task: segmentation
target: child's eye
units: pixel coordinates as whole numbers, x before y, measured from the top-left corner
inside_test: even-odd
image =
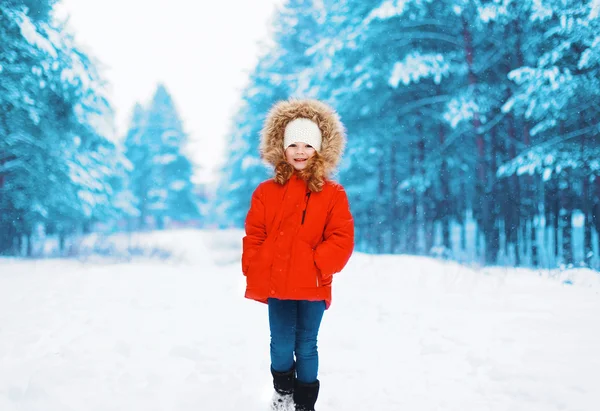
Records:
[[[297,147],[297,145],[293,143],[294,144],[290,144],[289,147],[295,147],[293,148]]]
[[[310,145],[306,145],[306,148],[314,148]]]

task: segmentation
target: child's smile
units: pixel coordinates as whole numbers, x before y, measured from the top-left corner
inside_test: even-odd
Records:
[[[286,161],[290,163],[297,170],[301,170],[305,168],[309,159],[315,154],[316,150],[310,145],[301,142],[297,142],[290,145],[285,151]]]

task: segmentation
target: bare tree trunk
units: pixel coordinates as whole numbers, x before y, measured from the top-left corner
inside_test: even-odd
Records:
[[[583,261],[586,267],[591,267],[593,255],[592,234],[592,226],[591,211],[592,199],[589,180],[591,172],[589,165],[586,160],[585,151],[586,141],[587,139],[585,133],[581,137],[581,149],[582,167],[578,170],[581,172],[580,177],[582,180],[582,186],[581,207],[584,217],[584,233],[583,256]],[[585,124],[585,118],[582,111],[579,116],[580,124]]]
[[[11,220],[10,214],[12,210],[4,208],[1,212],[0,217],[0,255],[5,254],[10,254],[13,250],[15,232],[14,225]],[[5,184],[7,178],[5,174],[0,173],[0,206],[8,207],[8,204],[3,203],[3,191]],[[0,167],[4,165],[5,161],[4,159],[5,155],[5,152],[0,152]]]
[[[524,229],[529,219],[529,230],[531,263],[533,267],[539,266],[539,258],[538,254],[536,225],[539,224],[539,204],[534,176],[529,175],[525,177],[525,185],[521,199],[521,219]],[[516,67],[522,67],[525,65],[523,48],[522,44],[523,36],[523,32],[519,20],[516,18],[513,22],[514,38],[515,36]],[[526,121],[523,125],[523,141],[526,147],[531,147],[531,139],[529,126]],[[522,238],[525,242],[527,237],[524,231]],[[531,202],[526,207],[524,200]]]
[[[442,246],[447,250],[451,250],[450,223],[450,219],[451,215],[449,181],[447,161],[445,157],[441,159],[440,175],[441,197],[440,204],[437,205],[438,212],[437,213],[441,222],[442,240]],[[445,144],[445,131],[441,123],[439,126],[439,136],[440,148]]]
[[[418,202],[416,190],[412,185],[410,191],[411,196],[411,200],[409,212],[408,226],[407,245],[407,252],[411,254],[416,254],[417,250],[418,236]],[[410,166],[409,175],[414,176],[417,168],[415,163],[417,157],[411,153],[410,162]]]
[[[498,167],[499,145],[497,137],[497,129],[493,128],[490,133],[490,145],[491,149],[490,164],[490,174],[488,177],[491,181],[488,183],[490,187],[489,194],[494,201],[490,201],[489,204],[491,215],[491,224],[489,236],[489,253],[496,260],[500,250],[500,235],[499,208],[498,202],[501,197],[500,191],[502,186],[500,182],[496,177],[496,171]]]
[[[5,254],[10,255],[15,253],[15,245],[17,237],[17,233],[16,229],[13,224],[9,221],[5,220],[1,226],[0,224],[0,255]]]
[[[416,190],[418,201],[418,227],[422,230],[425,244],[424,245],[424,249],[422,249],[423,245],[418,241],[418,247],[417,247],[419,254],[426,254],[430,251],[431,247],[427,247],[430,241],[433,245],[433,232],[429,233],[428,226],[428,204],[426,204],[427,192],[419,189]],[[417,163],[418,174],[424,182],[425,177],[424,165],[425,157],[425,137],[423,130],[422,123],[417,123],[417,129],[419,136],[417,147],[418,165]],[[431,234],[431,241],[427,238]]]
[[[540,202],[538,194],[541,186],[537,184],[538,178],[532,175],[526,177],[526,182],[527,190],[525,195],[531,202],[530,206],[531,210],[529,214],[530,222],[530,233],[531,241],[530,245],[531,263],[533,267],[538,267],[540,262],[539,259],[539,253],[537,241],[537,230],[540,223],[540,213],[539,206]],[[525,147],[531,147],[531,142],[529,128],[528,124],[524,124],[523,134],[524,138]]]
[[[63,255],[65,250],[66,236],[66,234],[64,230],[60,230],[59,233],[59,250],[61,255]]]
[[[462,252],[466,252],[467,248],[467,236],[466,223],[467,225],[466,215],[467,211],[463,209],[462,215],[463,213],[463,218],[462,223],[460,226],[460,247]]]
[[[560,226],[562,234],[562,262],[566,265],[572,265],[574,261],[572,249],[572,213],[573,211],[571,201],[571,191],[568,176],[565,175],[565,170],[561,174],[560,193],[559,197],[560,199]]]
[[[467,220],[467,209],[469,205],[466,200],[467,193],[466,186],[466,177],[464,172],[461,173],[462,178],[461,181],[461,199],[458,214],[461,220],[459,221],[460,225],[460,247],[462,253],[466,252],[467,248],[467,232],[466,228]]]
[[[583,177],[582,210],[584,217],[584,262],[586,267],[591,267],[591,261],[594,254],[592,240],[592,216],[589,177],[585,175]]]
[[[27,233],[26,240],[27,238],[27,248],[26,253],[27,257],[32,257],[33,251],[32,239],[32,235],[31,233]]]
[[[384,165],[383,150],[379,157],[379,161],[378,168],[379,175],[378,194],[379,198],[384,198],[385,193],[384,176],[385,176],[384,169]],[[376,233],[377,243],[377,253],[384,253],[384,245],[383,241],[384,237],[384,232],[383,227],[380,221],[376,221],[374,228]],[[378,206],[377,211],[377,220],[384,218],[384,209],[380,206]]]
[[[394,253],[398,252],[398,245],[397,238],[400,234],[397,225],[400,220],[398,198],[398,188],[399,184],[398,171],[396,163],[397,149],[397,145],[395,141],[393,141],[391,146],[390,161],[390,170],[391,180],[390,184],[391,204],[390,211],[391,215],[389,227],[391,232],[390,235],[390,253]]]
[[[596,175],[595,180],[595,192],[592,209],[592,222],[594,223],[597,235],[597,239],[598,243],[597,246],[600,251],[600,177]]]
[[[559,226],[561,218],[560,213],[561,208],[560,205],[560,196],[558,186],[554,194],[553,203],[553,218],[554,240],[554,254],[556,261],[558,261],[559,253]]]
[[[529,177],[530,194],[533,210],[531,218],[530,232],[531,242],[531,263],[533,267],[539,267],[540,263],[539,258],[539,252],[537,240],[538,226],[540,225],[539,204],[538,196],[535,194],[539,192],[540,186],[536,183],[538,179],[533,176]]]
[[[22,215],[8,199],[4,198],[3,194],[10,176],[7,172],[0,172],[0,255],[6,254],[7,255],[17,254],[21,252],[16,249],[16,244],[20,233],[17,225],[17,221]],[[9,134],[10,130],[7,119],[8,113],[14,109],[13,105],[9,103],[0,107],[0,138],[4,139]],[[7,162],[18,159],[15,156],[4,151],[0,151],[0,168]]]
[[[553,248],[546,247],[548,251],[553,257],[555,261],[558,261],[559,253],[559,222],[560,218],[559,214],[560,210],[559,197],[559,177],[555,174],[545,185],[545,201],[546,225],[548,230],[550,228],[553,239]]]
[[[550,266],[550,262],[548,257],[552,251],[550,246],[551,242],[551,229],[553,222],[553,204],[551,196],[555,183],[555,179],[553,178],[548,181],[540,180],[540,184],[542,188],[542,195],[544,223],[543,248],[546,252],[548,260],[548,267]]]
[[[22,256],[23,244],[23,235],[18,235],[15,241],[16,245],[15,247],[14,254],[18,256]],[[29,254],[26,255],[29,256]]]
[[[6,212],[6,210],[2,210],[2,215],[0,215],[0,255],[1,255],[7,252],[9,241],[8,231],[10,226],[8,219],[4,215]],[[3,196],[3,190],[6,178],[5,174],[0,172],[0,207],[2,207],[4,201]],[[4,159],[6,155],[4,151],[0,151],[0,169],[5,163]],[[0,123],[0,131],[2,134],[0,138],[5,138],[4,133],[8,133]],[[0,111],[0,119],[4,120],[4,115]]]
[[[501,228],[504,236],[503,252],[506,256],[510,255],[511,237],[511,228],[514,224],[512,208],[513,208],[511,189],[511,180],[509,176],[508,178],[497,179],[495,182],[494,201],[495,207],[499,209],[496,215],[498,236],[498,249],[500,249],[500,230]],[[490,133],[494,141],[494,167],[496,167],[496,157],[501,162],[506,161],[507,143],[503,140],[497,138],[497,129],[493,128]]]
[[[521,264],[521,259],[518,234],[520,230],[521,221],[520,220],[520,209],[521,201],[519,180],[516,174],[512,174],[509,179],[510,205],[511,224],[508,228],[509,232],[509,242],[514,246],[515,256],[515,265],[518,266]],[[508,134],[511,141],[509,144],[509,157],[512,161],[516,156],[516,142],[515,121],[514,117],[511,113],[508,117]]]
[[[412,254],[416,254],[418,249],[417,244],[418,246],[418,202],[413,189],[413,195],[410,212],[410,221],[408,241],[408,252]]]
[[[478,223],[478,228],[483,234],[485,246],[485,254],[482,255],[484,264],[492,262],[495,263],[497,259],[497,254],[493,256],[493,250],[489,243],[494,224],[492,211],[491,211],[489,175],[485,153],[485,142],[484,135],[478,132],[481,124],[479,113],[475,111],[472,121],[477,150],[477,175],[476,196],[479,200],[479,209],[475,209]],[[473,61],[474,51],[471,33],[469,29],[469,24],[463,15],[463,25],[462,30],[466,61],[468,69],[468,78],[469,84],[474,90],[474,96],[477,97],[476,87],[478,81],[473,68]]]
[[[0,221],[0,255],[6,254],[10,251],[12,239],[10,233],[11,228],[9,223],[5,221]]]
[[[430,253],[433,248],[435,240],[435,210],[433,190],[434,189],[430,188],[424,193],[423,207],[424,241],[424,248],[425,246],[424,254],[426,255]]]

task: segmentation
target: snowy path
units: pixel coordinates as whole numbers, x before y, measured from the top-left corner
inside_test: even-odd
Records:
[[[239,232],[221,233],[181,232],[165,234],[164,243],[180,248],[185,260],[178,262],[141,261],[127,264],[85,264],[60,260],[34,261],[0,260],[0,411],[110,411],[265,410],[270,391],[267,318],[264,305],[242,299],[244,283],[237,264]],[[325,315],[320,339],[322,392],[317,409],[321,411],[405,410],[418,411],[518,411],[597,411],[600,400],[600,283],[595,276],[586,285],[570,285],[529,272],[499,271],[488,274],[452,264],[405,256],[369,256],[356,253],[347,269],[336,277],[333,306]]]

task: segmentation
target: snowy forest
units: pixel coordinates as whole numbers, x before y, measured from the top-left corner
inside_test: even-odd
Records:
[[[198,221],[202,200],[192,182],[193,166],[183,151],[187,137],[171,96],[163,85],[158,85],[148,108],[138,103],[133,110],[129,132],[121,139],[114,139],[114,122],[112,108],[106,96],[106,84],[94,61],[76,46],[74,35],[51,17],[56,0],[3,0],[0,4],[0,254],[33,256],[36,239],[52,236],[58,238],[60,252],[68,255],[71,251],[64,245],[67,239],[96,230],[135,230],[164,227],[165,223]]]
[[[91,232],[157,229],[176,226],[242,227],[255,185],[272,175],[259,158],[259,136],[267,111],[276,101],[296,96],[322,99],[337,109],[348,133],[348,145],[337,178],[348,192],[356,227],[357,251],[369,253],[416,254],[494,265],[541,267],[585,266],[600,269],[600,0],[305,0],[284,0],[273,16],[270,37],[240,97],[239,109],[231,121],[224,164],[212,203],[207,206],[203,190],[192,182],[194,166],[186,152],[187,135],[173,98],[165,85],[158,85],[150,102],[133,107],[128,133],[114,140],[113,110],[105,92],[106,83],[94,60],[77,47],[76,36],[51,17],[56,0],[3,0],[0,4],[0,255],[31,256],[37,238],[56,235],[64,253],[66,239]]]
[[[289,0],[274,19],[273,44],[262,56],[243,95],[243,103],[232,124],[230,150],[218,198],[217,214],[221,222],[242,226],[252,188],[269,174],[258,159],[258,137],[265,113],[274,101],[291,96],[321,98],[337,109],[348,131],[348,144],[338,178],[349,194],[357,232],[357,250],[370,253],[403,253],[441,256],[484,263],[539,267],[598,266],[598,233],[600,229],[600,1],[550,0],[490,0],[308,1]]]

